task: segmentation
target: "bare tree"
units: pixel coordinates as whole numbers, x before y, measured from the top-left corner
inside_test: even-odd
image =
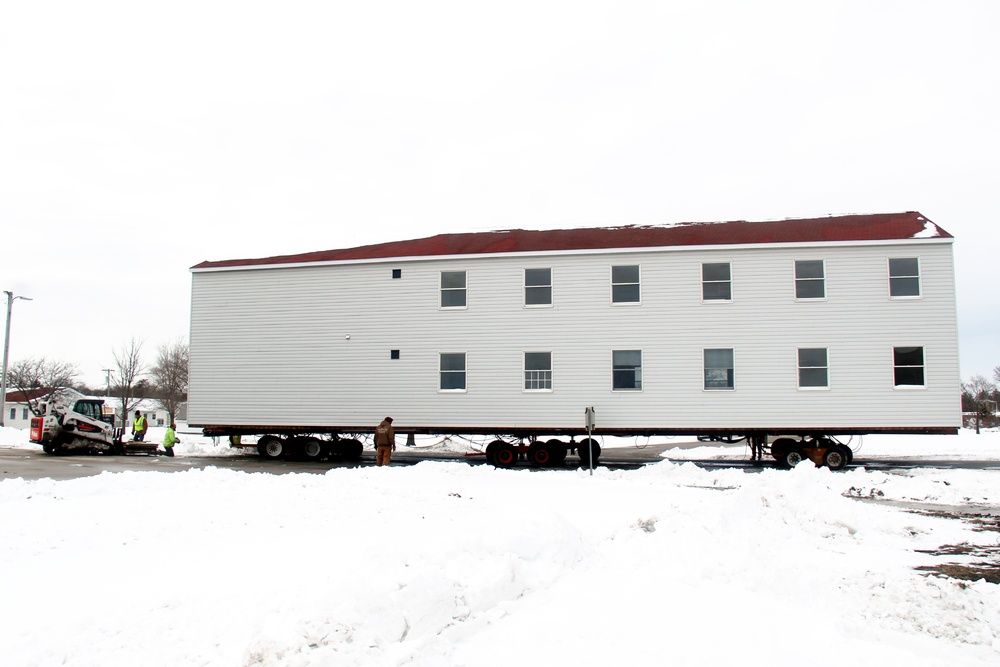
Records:
[[[61,361],[50,361],[42,357],[25,359],[14,363],[9,370],[9,385],[19,391],[33,414],[39,415],[39,403],[48,400],[63,390],[72,386],[78,373],[77,365]]]
[[[113,351],[116,367],[112,374],[115,385],[116,396],[120,401],[120,415],[123,429],[127,427],[129,415],[134,408],[138,406],[142,397],[136,395],[135,386],[140,378],[146,373],[146,368],[141,359],[143,341],[133,337],[129,343],[125,344],[119,349]]]
[[[979,433],[981,424],[991,425],[996,413],[997,386],[982,375],[976,375],[962,385],[963,395],[963,402],[969,410],[975,413],[976,432]]]
[[[160,404],[169,414],[170,422],[174,421],[179,405],[187,399],[189,349],[187,344],[181,338],[169,344],[162,345],[158,348],[157,361],[151,373],[159,394],[158,400]]]

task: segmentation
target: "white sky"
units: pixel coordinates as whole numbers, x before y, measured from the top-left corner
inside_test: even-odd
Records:
[[[35,299],[14,303],[10,361],[36,355],[79,363],[83,380],[101,386],[114,349],[140,337],[150,363],[158,345],[187,336],[191,266],[200,261],[312,251],[459,231],[789,217],[918,210],[955,236],[962,376],[986,374],[1000,364],[1000,299],[996,290],[997,217],[993,199],[1000,176],[1000,41],[1000,3],[990,0],[843,2],[521,2],[485,3],[178,0],[167,5],[107,0],[6,2],[0,25],[0,288]]]

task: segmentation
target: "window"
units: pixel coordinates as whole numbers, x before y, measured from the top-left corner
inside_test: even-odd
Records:
[[[10,408],[10,421],[12,421],[16,419],[16,408]]]
[[[800,389],[828,388],[828,360],[826,348],[799,348],[798,353],[798,384]]]
[[[729,262],[724,263],[702,263],[703,301],[732,301],[731,268]]]
[[[466,287],[466,271],[443,271],[441,274],[441,308],[463,308],[467,306]]]
[[[525,269],[524,276],[525,301],[524,302],[526,306],[548,306],[552,304],[552,291],[551,268],[543,268],[541,269]]]
[[[924,386],[924,356],[923,347],[893,347],[894,363],[894,386]]]
[[[642,390],[642,350],[622,350],[613,352],[613,390]]]
[[[524,352],[524,390],[529,391],[552,391],[552,371],[551,352]]]
[[[705,349],[704,354],[704,389],[709,390],[731,390],[735,388],[734,381],[734,349]]]
[[[390,359],[392,360],[396,360],[400,359],[400,350],[396,349],[392,349],[391,351],[390,349]]]
[[[22,420],[27,420],[28,418],[28,412],[29,412],[28,408],[23,408],[22,411]]]
[[[625,265],[623,266],[612,266],[612,303],[638,303],[640,300],[640,267],[637,265]]]
[[[466,391],[466,357],[465,353],[440,353],[440,391]]]
[[[392,279],[401,279],[401,269],[396,268],[398,269],[392,269],[392,273],[391,275]]]
[[[825,272],[823,260],[797,260],[794,265],[795,279],[795,299],[825,299]]]
[[[903,297],[920,297],[919,262],[917,258],[889,258],[889,277],[890,297],[896,298]]]

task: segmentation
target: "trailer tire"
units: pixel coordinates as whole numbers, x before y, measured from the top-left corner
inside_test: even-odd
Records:
[[[842,470],[848,465],[848,457],[844,450],[847,449],[838,445],[831,445],[824,454],[823,461],[825,466],[831,470]]]
[[[577,452],[581,462],[581,467],[589,467],[592,465],[597,466],[601,451],[601,447],[593,438],[586,438],[577,445]],[[593,453],[593,460],[591,463],[591,448]]]
[[[364,448],[363,444],[359,440],[353,439],[340,440],[338,444],[341,456],[346,460],[353,461],[358,461],[362,459],[362,455]]]
[[[496,449],[493,456],[495,467],[510,467],[514,465],[517,459],[517,453],[512,445],[505,443],[501,443]]]
[[[540,441],[534,441],[529,445],[528,452],[528,456],[530,463],[534,466],[540,467],[551,466],[553,457],[552,450],[548,443],[544,443]]]
[[[286,445],[283,439],[270,435],[264,435],[258,442],[257,448],[261,457],[272,460],[281,458],[286,452]]]
[[[781,464],[785,467],[789,468],[793,468],[807,458],[804,451],[799,447],[796,446],[787,451],[780,460]]]
[[[779,466],[786,467],[785,457],[790,451],[798,446],[798,441],[792,438],[777,438],[771,445],[770,450],[770,454],[777,462]]]
[[[505,444],[500,440],[494,440],[488,444],[485,450],[485,454],[487,462],[492,465],[496,465],[495,457],[496,451],[498,448]]]
[[[313,437],[303,439],[301,446],[304,457],[308,460],[319,460],[324,455],[324,447],[322,441]]]
[[[560,466],[564,464],[568,450],[568,446],[563,442],[557,439],[552,439],[545,442],[550,451],[550,465],[555,466]]]

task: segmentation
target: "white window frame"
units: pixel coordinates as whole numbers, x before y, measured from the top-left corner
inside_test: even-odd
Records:
[[[635,393],[644,391],[645,384],[643,376],[644,370],[643,350],[640,348],[633,348],[631,349],[618,349],[612,350],[612,380],[611,387],[613,392]],[[620,388],[615,386],[615,363],[614,356],[616,352],[637,352],[639,355],[638,376],[638,387],[622,387]],[[633,372],[636,367],[632,367]]]
[[[735,347],[714,347],[712,348],[703,348],[702,362],[703,370],[703,391],[709,392],[724,391],[735,391],[736,387],[735,366],[736,368]],[[729,351],[732,356],[732,367],[726,367],[732,370],[732,385],[723,387],[708,387],[708,369],[706,355],[707,351]],[[719,369],[713,366],[714,371]]]
[[[524,291],[523,295],[525,308],[549,308],[553,307],[554,295],[553,282],[553,271],[551,267],[530,267],[523,270],[523,287]],[[549,301],[546,303],[540,303],[528,304],[528,294],[530,289],[541,289],[546,287],[549,291]],[[528,271],[539,271],[546,270],[549,272],[549,281],[547,285],[528,285]]]
[[[894,390],[910,391],[917,390],[923,390],[927,388],[927,349],[925,345],[921,344],[910,344],[908,345],[893,345],[891,349],[892,378],[892,382]],[[921,360],[922,362],[920,366],[908,365],[897,365],[896,360],[896,350],[904,348],[919,348],[921,351]],[[896,372],[898,368],[921,368],[922,384],[897,384]]]
[[[610,267],[610,298],[612,306],[632,306],[641,305],[642,301],[642,289],[641,285],[642,279],[642,271],[641,264],[615,264]],[[638,299],[634,301],[615,301],[615,286],[629,286],[635,285],[638,290]],[[638,273],[637,282],[615,282],[614,275],[616,268],[630,268],[635,267]]]
[[[468,308],[468,291],[469,279],[467,270],[441,270],[439,276],[439,310],[463,310]],[[460,288],[446,288],[444,285],[444,274],[451,273],[456,274],[460,273],[464,275],[464,287]],[[462,291],[464,298],[464,305],[448,306],[444,305],[444,296],[446,292],[455,292]]]
[[[469,381],[468,364],[468,356],[467,352],[451,351],[453,352],[439,352],[438,377],[437,381],[438,393],[467,393]],[[460,371],[447,371],[443,370],[442,365],[444,355],[460,355],[463,357],[463,369],[461,372],[464,377],[464,387],[460,389],[456,388],[452,389],[443,388],[442,377],[444,373],[457,373]]]
[[[702,303],[732,303],[734,299],[734,292],[733,267],[731,261],[706,261],[700,263],[699,267],[700,273],[701,297]],[[727,265],[729,269],[729,279],[724,281],[718,280],[705,280],[705,265]],[[707,285],[715,285],[724,283],[729,285],[729,298],[706,298],[705,289]]]
[[[537,350],[531,350],[522,352],[522,391],[525,393],[553,393],[553,356],[551,351]],[[527,367],[528,354],[548,354],[548,370],[529,370]],[[542,384],[547,383],[548,387],[530,387],[527,385],[540,381],[535,379],[529,380],[529,373],[542,374],[534,377],[540,378]]]
[[[829,346],[811,345],[809,346],[801,346],[796,349],[797,388],[802,391],[828,391],[830,388],[830,355]],[[816,369],[822,368],[826,374],[826,384],[819,386],[806,386],[802,384],[802,370]],[[802,362],[800,354],[804,350],[823,350],[825,353],[825,366],[802,366]]]
[[[793,292],[795,301],[810,302],[825,301],[827,298],[827,290],[825,266],[825,259],[798,259],[793,261]],[[798,266],[800,262],[806,262],[819,263],[821,268],[821,278],[798,278]],[[801,297],[798,293],[798,289],[800,282],[821,282],[823,289],[823,295],[817,297],[811,296]]]
[[[920,256],[904,256],[902,257],[888,257],[886,265],[889,297],[892,300],[908,300],[921,299],[923,296],[923,291],[921,274],[922,270]],[[893,279],[908,280],[916,279],[917,294],[911,295],[893,295]],[[891,267],[893,260],[913,260],[916,264],[916,275],[893,275]]]

